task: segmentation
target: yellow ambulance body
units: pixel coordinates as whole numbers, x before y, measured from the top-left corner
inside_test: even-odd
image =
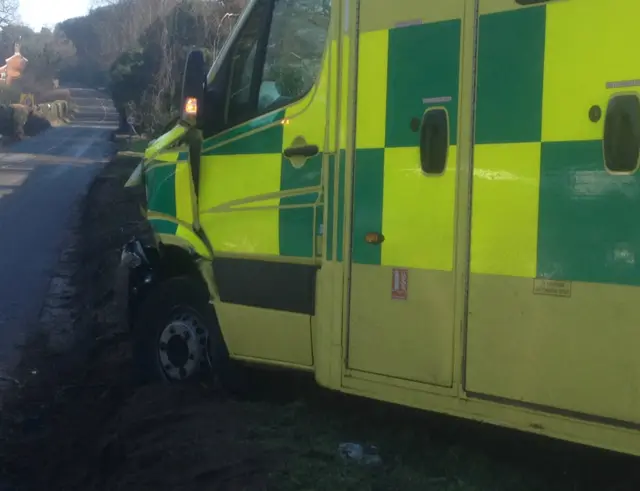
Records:
[[[148,146],[142,172],[147,191],[147,215],[173,276],[198,273],[206,283],[222,341],[230,358],[314,372],[319,384],[332,389],[610,449],[640,455],[640,249],[640,177],[637,173],[640,142],[640,64],[637,60],[638,0],[251,0],[209,73],[198,139],[185,143],[185,127],[179,125]]]

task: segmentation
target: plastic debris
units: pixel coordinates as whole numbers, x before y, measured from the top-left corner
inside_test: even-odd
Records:
[[[346,442],[339,444],[338,451],[343,460],[352,461],[365,465],[376,465],[381,464],[382,460],[378,452],[378,447],[371,445],[364,445],[357,443]]]

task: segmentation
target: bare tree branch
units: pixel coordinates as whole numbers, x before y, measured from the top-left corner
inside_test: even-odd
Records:
[[[7,26],[16,22],[18,18],[19,4],[19,0],[0,0],[0,28]]]

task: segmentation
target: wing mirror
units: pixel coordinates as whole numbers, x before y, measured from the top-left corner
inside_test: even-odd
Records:
[[[201,49],[192,49],[189,53],[186,60],[182,83],[181,106],[180,120],[184,123],[190,126],[195,126],[201,113],[204,99],[206,80],[206,63],[204,53]]]

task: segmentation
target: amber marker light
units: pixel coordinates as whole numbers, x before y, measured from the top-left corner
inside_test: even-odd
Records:
[[[383,242],[384,241],[384,237],[381,233],[375,232],[370,232],[365,235],[365,241],[370,244],[379,244]]]
[[[198,107],[198,103],[197,98],[191,97],[190,97],[185,100],[184,109],[184,114],[189,116],[193,116],[197,115]]]

